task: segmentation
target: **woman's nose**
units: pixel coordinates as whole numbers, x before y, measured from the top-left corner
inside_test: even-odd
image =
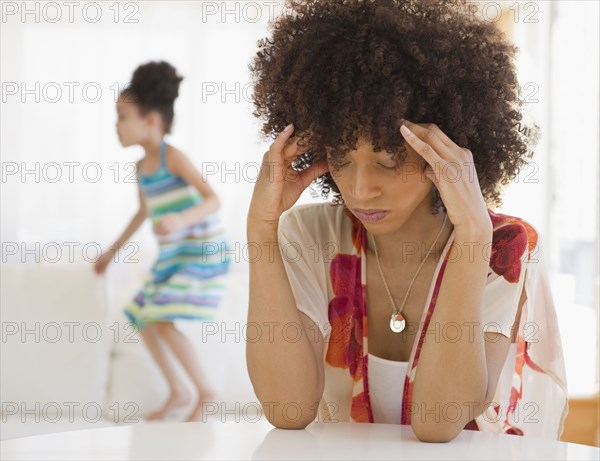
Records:
[[[378,196],[380,193],[380,189],[379,185],[373,176],[369,174],[367,170],[357,171],[351,183],[351,192],[358,202],[367,203],[369,199]]]

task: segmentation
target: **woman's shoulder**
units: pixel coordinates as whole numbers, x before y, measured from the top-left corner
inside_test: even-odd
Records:
[[[343,211],[343,207],[341,206],[334,205],[330,202],[323,202],[319,203],[309,203],[296,205],[284,212],[281,216],[294,215],[304,217],[309,217],[311,218],[318,217],[322,219],[332,219],[337,214]]]
[[[492,223],[493,231],[493,242],[503,242],[517,240],[527,242],[533,246],[537,245],[540,236],[537,228],[529,221],[521,217],[509,214],[497,212],[487,209]]]
[[[335,223],[342,222],[346,216],[345,206],[335,205],[331,202],[323,202],[321,203],[310,203],[297,205],[285,211],[280,218],[280,223],[287,220],[296,220],[305,225],[331,225]]]
[[[524,218],[504,213],[494,212],[488,209],[489,215],[493,225],[492,247],[490,256],[490,266],[493,271],[502,276],[509,282],[514,283],[518,281],[523,263],[528,265],[532,262],[539,262],[540,252],[540,236],[536,227]]]
[[[280,229],[287,230],[292,228],[308,235],[315,239],[320,240],[324,238],[333,239],[342,235],[343,227],[349,223],[343,206],[334,205],[330,202],[325,202],[321,203],[313,203],[296,205],[283,213],[280,218],[279,225]]]

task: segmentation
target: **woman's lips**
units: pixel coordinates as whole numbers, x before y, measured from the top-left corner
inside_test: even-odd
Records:
[[[366,210],[354,209],[353,211],[357,217],[363,221],[371,223],[377,222],[385,218],[390,212],[387,210]]]

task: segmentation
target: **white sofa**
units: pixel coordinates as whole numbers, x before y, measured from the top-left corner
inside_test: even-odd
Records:
[[[93,273],[91,264],[83,262],[65,265],[39,264],[3,265],[1,273],[1,308],[2,330],[0,399],[1,403],[1,440],[43,433],[142,422],[145,415],[162,405],[168,394],[167,384],[138,334],[130,334],[122,309],[140,287],[153,259],[154,254],[140,255],[136,264],[117,263],[110,266],[105,276],[99,277]],[[211,409],[209,418],[230,421],[232,410],[239,409],[249,414],[258,406],[246,371],[244,339],[240,333],[246,320],[248,290],[247,275],[233,263],[229,278],[229,289],[212,325],[195,322],[177,322],[178,326],[194,344],[199,355],[202,368],[223,402]],[[175,420],[183,420],[191,405],[169,418]],[[183,378],[191,389],[191,383],[177,362]]]

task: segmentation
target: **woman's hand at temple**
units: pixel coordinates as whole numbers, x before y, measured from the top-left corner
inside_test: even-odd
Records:
[[[281,215],[295,204],[305,189],[316,179],[328,171],[328,165],[326,159],[321,159],[299,173],[291,167],[292,161],[305,152],[298,144],[300,137],[291,137],[294,130],[293,124],[290,124],[279,134],[263,157],[260,173],[255,185],[248,214],[248,223],[277,226]]]
[[[299,143],[304,132],[292,138],[293,126],[289,126],[279,134],[263,157],[260,173],[255,185],[247,219],[247,236],[252,245],[248,247],[249,275],[249,295],[247,324],[257,326],[259,333],[256,339],[247,341],[246,358],[249,376],[255,393],[260,402],[267,420],[276,427],[287,429],[302,429],[315,420],[324,389],[324,341],[321,334],[311,335],[319,329],[308,316],[298,310],[297,305],[280,251],[273,251],[273,244],[278,242],[279,220],[282,214],[294,205],[310,182],[329,171],[326,159],[309,166],[299,173],[292,168],[292,162],[308,148]],[[271,330],[272,326],[291,324],[298,326],[302,333],[297,341],[291,342],[282,335],[259,334]],[[299,410],[298,417],[293,420],[287,415],[286,409],[290,404]],[[268,253],[269,257],[260,257]]]
[[[456,145],[436,124],[417,124],[403,119],[403,125],[411,131],[400,130],[407,142],[428,164],[424,171],[425,176],[434,183],[447,210],[448,217],[457,231],[487,231],[491,234],[492,223],[487,210],[487,206],[479,184],[472,152],[468,149]]]

